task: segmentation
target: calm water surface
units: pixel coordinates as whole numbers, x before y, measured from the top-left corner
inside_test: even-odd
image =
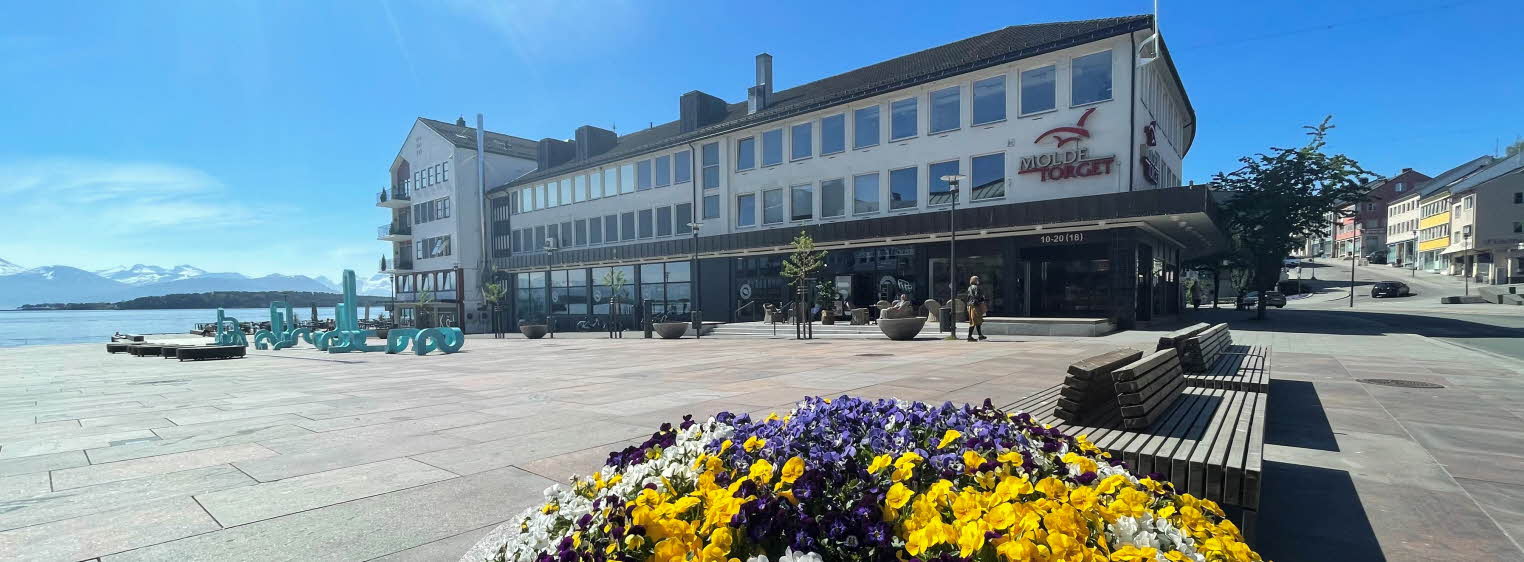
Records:
[[[100,342],[107,342],[115,332],[137,334],[170,333],[188,333],[198,323],[210,323],[216,320],[216,309],[184,309],[180,310],[100,310],[78,311],[16,311],[0,310],[0,347]],[[243,322],[261,322],[269,320],[269,309],[225,309],[226,314]],[[296,308],[294,312],[298,320],[305,321],[310,319],[310,308]],[[333,307],[318,308],[319,319],[333,318]],[[382,307],[371,307],[370,318],[381,316]],[[360,317],[365,318],[365,310],[360,310]]]

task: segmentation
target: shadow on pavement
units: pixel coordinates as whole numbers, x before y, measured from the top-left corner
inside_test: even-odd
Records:
[[[1255,546],[1266,560],[1323,560],[1336,559],[1341,562],[1380,561],[1385,559],[1353,482],[1346,471],[1269,461],[1263,464],[1263,486]]]
[[[1484,322],[1428,315],[1363,311],[1358,308],[1328,310],[1269,309],[1264,320],[1255,320],[1253,310],[1239,311],[1228,308],[1214,310],[1203,308],[1184,315],[1176,327],[1160,326],[1154,329],[1174,329],[1199,322],[1228,323],[1231,330],[1260,331],[1318,334],[1355,335],[1412,334],[1427,337],[1450,338],[1516,338],[1524,342],[1524,329],[1497,325]],[[1464,313],[1464,309],[1457,309],[1457,313]]]
[[[1267,424],[1265,442],[1268,444],[1336,452],[1340,450],[1313,382],[1275,379],[1270,384],[1268,409],[1266,413]]]

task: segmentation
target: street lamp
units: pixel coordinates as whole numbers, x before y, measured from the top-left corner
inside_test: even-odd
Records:
[[[546,293],[546,307],[545,316],[551,338],[554,339],[555,327],[554,320],[551,316],[552,301],[554,292],[553,289],[553,275],[554,257],[555,253],[558,249],[556,245],[556,238],[552,237],[547,237],[544,241],[546,253],[548,257],[547,262]]]
[[[951,326],[950,339],[957,339],[956,328],[956,309],[953,309],[953,303],[956,299],[956,250],[955,246],[956,240],[956,231],[955,216],[956,206],[959,196],[958,184],[967,177],[960,174],[941,175],[940,179],[948,184],[949,189],[947,193],[951,196],[952,203],[949,209],[950,254],[949,259],[949,288],[950,292],[949,303]]]
[[[698,236],[702,223],[694,221],[687,224],[692,233],[692,258],[689,275],[690,291],[690,297],[692,304],[690,311],[691,321],[697,340],[702,338],[702,314],[699,304],[699,296],[698,277],[699,273],[698,256]]]

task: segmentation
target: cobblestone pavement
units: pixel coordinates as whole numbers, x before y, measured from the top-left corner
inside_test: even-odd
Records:
[[[252,352],[245,360],[185,363],[102,353],[101,345],[0,348],[0,560],[453,560],[494,527],[537,500],[546,485],[599,466],[607,452],[648,435],[661,422],[726,410],[760,413],[786,408],[803,395],[842,395],[1003,404],[1059,382],[1068,362],[1125,345],[1149,346],[1159,332],[1133,331],[1102,338],[1004,338],[977,344],[958,341],[816,340],[470,339],[462,353],[445,356],[329,355],[306,348]],[[1293,325],[1253,325],[1233,320],[1240,343],[1275,345],[1260,549],[1278,559],[1446,559],[1517,559],[1524,555],[1513,538],[1524,536],[1524,427],[1520,365],[1409,334],[1297,333]],[[1377,387],[1353,381],[1365,377],[1417,379],[1446,385],[1437,391]]]

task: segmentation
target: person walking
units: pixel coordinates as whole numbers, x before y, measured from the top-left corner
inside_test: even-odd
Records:
[[[967,293],[967,312],[970,323],[967,341],[973,342],[988,339],[981,330],[988,301],[985,291],[978,276],[971,276]],[[974,338],[977,331],[977,340]]]

